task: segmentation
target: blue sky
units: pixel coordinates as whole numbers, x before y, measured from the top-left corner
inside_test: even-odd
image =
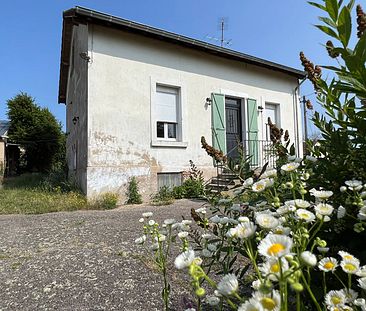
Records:
[[[228,26],[224,36],[232,41],[231,49],[300,69],[301,65],[298,56],[299,51],[303,50],[308,57],[316,63],[329,63],[328,57],[322,44],[328,39],[311,25],[317,23],[318,10],[308,5],[305,0],[279,0],[275,1],[265,0],[230,0],[226,1],[210,0],[87,0],[74,1],[70,0],[1,0],[2,17],[0,21],[0,119],[6,119],[6,101],[21,91],[26,92],[33,96],[40,106],[47,107],[64,125],[65,121],[65,106],[57,103],[62,22],[62,11],[78,5],[86,7],[205,41],[209,41],[205,36],[219,37],[218,22],[221,17],[227,18]],[[312,93],[312,87],[307,82],[302,89],[303,96]],[[312,94],[309,98],[315,100]],[[311,129],[310,134],[315,130]]]

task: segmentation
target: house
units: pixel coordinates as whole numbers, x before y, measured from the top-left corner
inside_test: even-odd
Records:
[[[92,196],[102,192],[117,191],[123,194],[130,177],[135,175],[140,183],[140,188],[145,196],[155,192],[163,184],[179,184],[191,160],[202,170],[207,178],[215,175],[216,171],[212,160],[201,147],[200,138],[204,136],[207,142],[232,157],[236,155],[236,143],[239,138],[253,156],[253,166],[264,164],[265,151],[263,146],[269,141],[267,121],[268,117],[279,126],[289,131],[291,141],[295,143],[297,155],[302,153],[302,139],[299,97],[299,80],[305,76],[302,71],[169,32],[81,7],[76,7],[64,12],[60,71],[59,102],[66,105],[67,157],[70,172],[87,195]]]

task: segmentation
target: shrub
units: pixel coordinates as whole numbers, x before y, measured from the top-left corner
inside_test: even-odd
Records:
[[[127,198],[126,204],[141,204],[142,202],[142,198],[138,188],[138,182],[135,177],[132,177],[129,182],[126,194]]]
[[[164,186],[160,188],[159,191],[151,196],[151,203],[154,205],[168,205],[173,203],[174,201],[174,197],[173,193],[168,186]]]
[[[107,192],[102,194],[96,198],[90,201],[89,204],[90,208],[97,209],[111,209],[116,208],[118,202],[118,198],[119,198],[118,194],[111,192]]]

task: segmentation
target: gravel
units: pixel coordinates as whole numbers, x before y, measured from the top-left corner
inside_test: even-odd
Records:
[[[11,310],[88,310],[92,311],[107,310],[163,310],[161,299],[161,278],[153,261],[149,259],[145,250],[133,242],[141,233],[141,225],[138,221],[142,212],[150,211],[154,212],[153,218],[160,221],[169,218],[181,219],[181,215],[190,218],[190,209],[200,207],[205,203],[201,201],[181,200],[171,205],[158,207],[145,205],[131,206],[122,206],[114,210],[104,211],[88,211],[64,212],[36,215],[0,215],[0,311]],[[190,298],[186,277],[172,268],[173,290],[172,310],[185,310],[184,301]]]

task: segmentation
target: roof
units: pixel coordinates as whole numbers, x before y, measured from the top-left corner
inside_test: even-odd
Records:
[[[0,120],[0,137],[5,136],[6,136],[7,132],[9,129],[10,125],[10,121],[2,120]]]
[[[305,78],[305,72],[300,70],[266,60],[236,51],[184,36],[135,22],[97,11],[82,7],[77,6],[64,12],[63,17],[62,48],[61,55],[59,93],[59,103],[65,103],[68,74],[71,46],[72,28],[74,24],[83,23],[85,24],[89,23],[102,25],[108,27],[119,29],[171,43],[201,51],[221,57],[246,63],[273,70],[284,73],[297,78]]]

